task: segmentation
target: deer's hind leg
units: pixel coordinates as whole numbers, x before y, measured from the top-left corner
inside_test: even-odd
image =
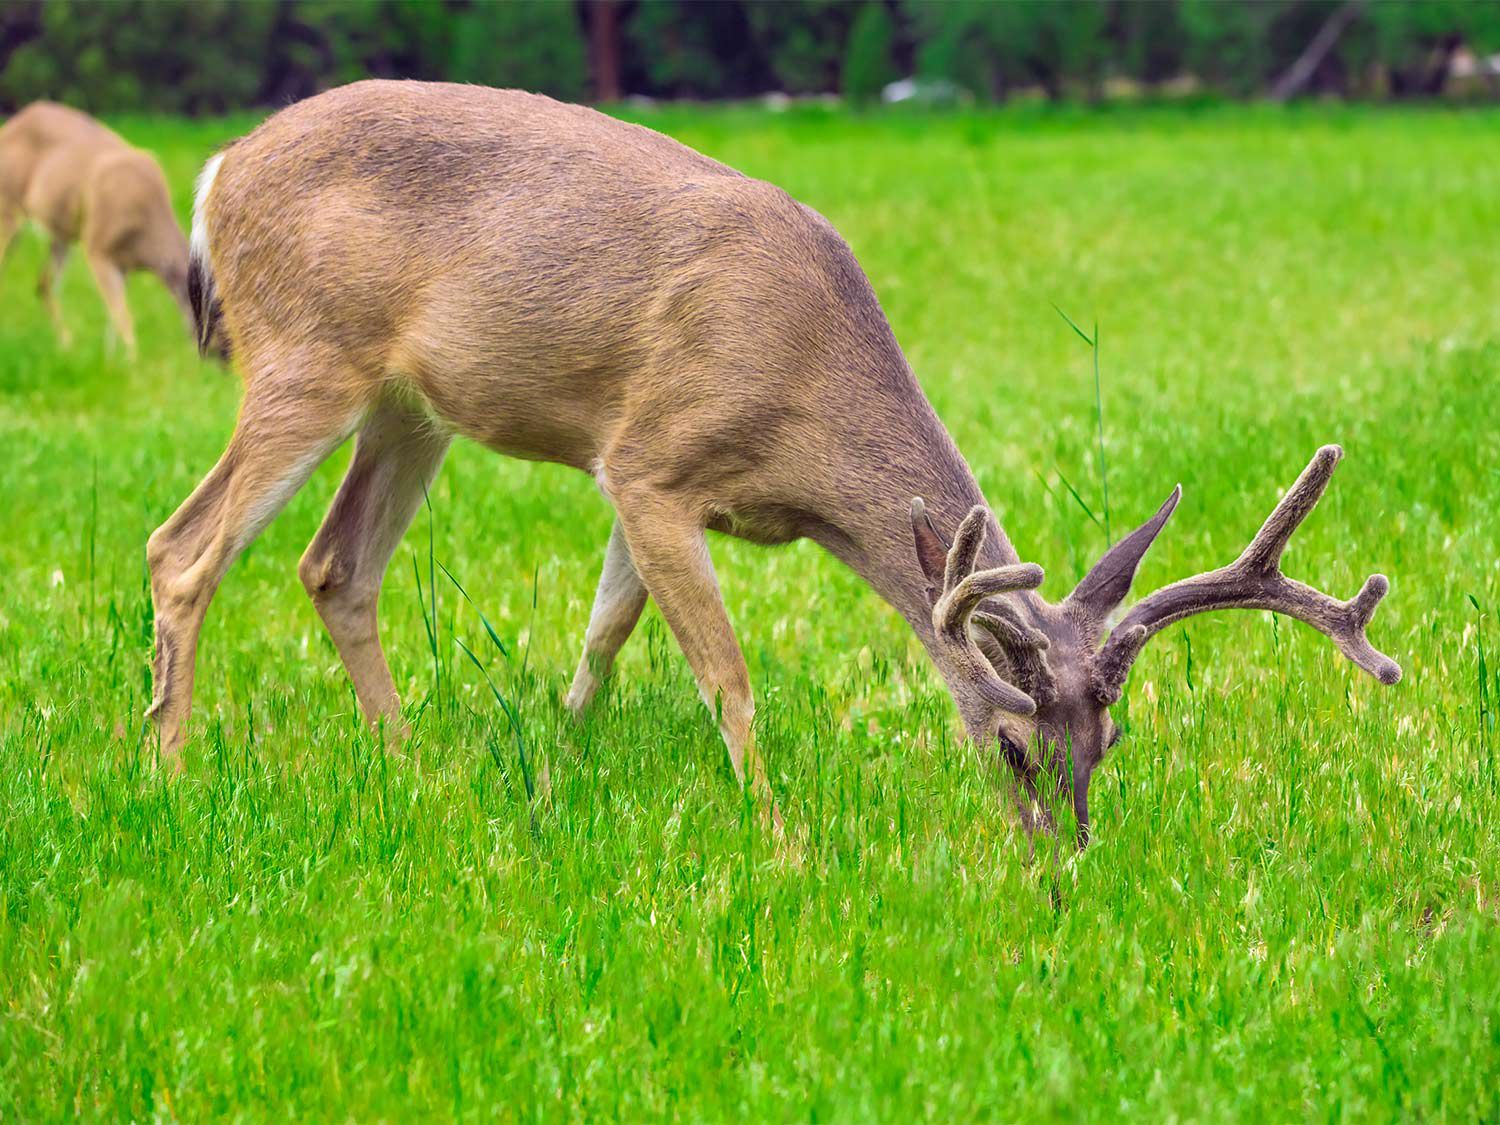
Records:
[[[636,626],[648,597],[647,590],[632,560],[621,523],[618,518],[613,525],[585,638],[584,650],[566,699],[566,705],[575,716],[581,717],[588,708],[604,679],[608,677],[617,654]]]
[[[47,310],[60,344],[65,348],[71,344],[71,334],[63,318],[57,291],[70,247],[67,241],[59,237],[52,237],[48,257],[38,278],[37,294]]]
[[[367,721],[397,733],[404,732],[399,697],[378,639],[377,602],[388,564],[439,469],[451,439],[416,407],[385,401],[375,409],[358,434],[351,464],[323,523],[301,560],[299,574],[346,668]]]
[[[247,390],[236,429],[221,459],[177,511],[151,535],[147,547],[155,621],[154,700],[149,713],[158,726],[162,757],[173,759],[183,746],[191,705],[196,649],[204,617],[218,585],[231,564],[277,514],[323,460],[356,429],[366,408],[359,381],[346,371],[330,371],[298,358],[247,373]]]

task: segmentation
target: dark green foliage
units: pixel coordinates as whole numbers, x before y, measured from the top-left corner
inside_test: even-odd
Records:
[[[618,58],[624,93],[658,97],[743,98],[775,90],[802,95],[841,90],[857,101],[873,98],[884,81],[911,72],[952,83],[984,100],[1001,100],[1021,90],[1056,99],[1094,99],[1111,79],[1128,80],[1147,90],[1185,76],[1216,96],[1261,97],[1290,67],[1348,0],[647,0],[619,3],[609,58]],[[590,87],[586,46],[590,0],[23,0],[0,1],[0,111],[46,96],[98,111],[218,112],[229,108],[280,104],[365,76],[448,79],[533,89],[567,98],[583,97]],[[1500,77],[1478,78],[1462,91],[1447,83],[1449,64],[1461,48],[1482,56],[1500,51],[1500,0],[1371,0],[1352,18],[1297,92],[1325,96],[1429,97],[1451,92],[1500,95]]]
[[[1269,32],[1278,15],[1293,6],[1290,0],[1268,0],[1255,4],[1224,4],[1214,0],[1181,0],[1179,8],[1187,45],[1186,60],[1189,69],[1211,86],[1231,94],[1252,95],[1273,77],[1274,60],[1269,51]]]
[[[587,63],[578,21],[572,6],[549,0],[511,0],[505,3],[479,3],[455,16],[451,26],[452,41],[446,78],[455,81],[527,89],[574,101],[584,96],[587,85]]]
[[[1368,20],[1369,49],[1394,95],[1430,93],[1438,80],[1437,65],[1462,41],[1480,55],[1500,51],[1500,3],[1469,0],[1406,0],[1402,2],[1376,4],[1371,7]]]
[[[746,16],[754,33],[756,48],[762,53],[779,89],[796,94],[827,92],[840,86],[840,63],[846,61],[845,48],[852,22],[863,15],[864,7],[846,0],[786,0],[786,2],[745,4]]]
[[[1103,0],[1059,0],[1045,4],[994,4],[981,0],[962,0],[949,4],[930,4],[917,0],[906,7],[922,45],[918,53],[918,69],[925,77],[946,79],[971,90],[978,96],[999,100],[1020,86],[1040,86],[1053,98],[1068,92],[1094,92],[1103,73],[1106,60],[1114,52],[1105,35],[1110,6]]]
[[[895,28],[886,5],[878,0],[873,0],[862,7],[852,26],[843,75],[843,91],[846,98],[857,105],[879,100],[882,88],[897,77],[892,57]]]
[[[33,36],[14,48],[0,74],[0,99],[18,105],[44,96],[96,111],[138,106],[174,112],[213,112],[253,103],[261,93],[264,61],[268,54],[278,9],[270,3],[205,0],[189,5],[127,0],[106,4],[77,0],[51,0],[37,8]]]
[[[626,87],[655,96],[705,98],[748,95],[773,86],[764,61],[753,48],[753,34],[743,4],[700,4],[687,0],[641,0],[627,25]]]
[[[920,43],[917,55],[917,70],[924,78],[948,80],[981,96],[1004,97],[1005,69],[994,47],[995,36],[989,34],[996,23],[1006,18],[997,8],[980,0],[957,0],[945,5],[908,1],[908,13]]]
[[[1177,4],[1153,0],[1117,0],[1114,9],[1116,52],[1113,62],[1127,77],[1152,85],[1181,74],[1184,69],[1185,43]]]

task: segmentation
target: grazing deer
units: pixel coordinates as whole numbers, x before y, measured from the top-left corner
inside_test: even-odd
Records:
[[[188,243],[172,212],[166,183],[157,161],[81,111],[39,101],[27,107],[0,128],[0,262],[4,257],[24,217],[33,219],[51,238],[50,254],[38,282],[38,294],[46,306],[60,340],[66,346],[71,339],[57,300],[57,284],[71,245],[80,241],[112,322],[129,353],[136,351],[133,326],[125,294],[125,275],[135,269],[148,269],[161,279],[189,319],[192,315],[187,292]]]
[[[208,163],[198,185],[190,270],[201,347],[234,351],[247,388],[236,430],[218,465],[148,542],[156,631],[154,715],[166,757],[183,745],[200,623],[223,573],[333,450],[355,435],[349,471],[298,569],[370,720],[400,727],[400,703],[377,636],[376,603],[385,570],[455,434],[515,456],[567,464],[591,474],[617,513],[568,706],[582,715],[651,596],[673,632],[720,727],[737,777],[766,794],[765,768],[753,745],[751,684],[710,563],[705,528],[772,545],[808,536],[850,566],[912,625],[947,684],[971,741],[998,752],[1016,773],[1029,825],[1047,821],[1035,789],[1045,770],[1060,780],[1086,833],[1088,778],[1116,733],[1108,714],[1143,643],[1168,623],[1208,609],[1269,608],[1311,623],[1368,673],[1394,684],[1400,669],[1369,646],[1363,631],[1387,585],[1378,575],[1346,603],[1282,577],[1276,565],[1288,537],[1317,501],[1341,453],[1325,446],[1235,564],[1151,594],[1104,637],[1142,556],[1178,503],[1176,491],[1149,522],[1114,546],[1062,603],[1040,599],[1041,568],[1021,562],[910,370],[857,260],[826,220],[773,186],[747,178],[655,132],[540,96],[467,86],[371,80],[287,107]]]

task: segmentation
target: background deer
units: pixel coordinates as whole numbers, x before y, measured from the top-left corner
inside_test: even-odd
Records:
[[[135,351],[134,331],[125,293],[125,274],[141,268],[158,275],[187,317],[192,316],[187,291],[187,242],[171,209],[168,189],[159,165],[151,155],[128,145],[122,138],[88,115],[61,105],[39,102],[26,107],[0,129],[0,262],[4,258],[24,217],[34,220],[52,240],[49,256],[38,282],[38,294],[46,305],[60,340],[66,345],[71,338],[57,301],[57,284],[71,244],[80,241],[116,331],[131,354]]]
[[[1306,620],[1376,678],[1394,684],[1400,669],[1368,645],[1363,630],[1387,586],[1379,575],[1344,603],[1282,577],[1276,566],[1288,537],[1317,501],[1340,455],[1322,448],[1238,562],[1151,594],[1108,631],[1143,554],[1176,507],[1177,491],[1145,525],[1115,545],[1061,603],[1040,599],[1041,568],[1021,562],[915,379],[853,254],[826,221],[773,186],[749,179],[654,132],[542,97],[467,86],[363,81],[284,109],[205,166],[195,208],[191,286],[201,346],[233,350],[247,388],[237,428],[221,460],[147,545],[156,622],[154,714],[166,757],[183,746],[200,624],[224,571],[334,449],[355,434],[354,456],[325,521],[302,560],[299,573],[345,664],[367,718],[399,726],[400,704],[376,634],[376,604],[386,566],[456,434],[518,457],[560,462],[591,473],[616,512],[582,656],[566,703],[581,716],[650,597],[658,604],[720,725],[736,775],[766,795],[765,768],[753,745],[751,685],[706,550],[705,528],[772,545],[809,536],[856,571],[912,625],[947,684],[970,739],[1010,764],[1029,824],[1045,823],[1038,786],[1049,775],[1072,799],[1085,835],[1089,777],[1116,733],[1108,714],[1143,643],[1168,623],[1211,608],[1266,608]]]

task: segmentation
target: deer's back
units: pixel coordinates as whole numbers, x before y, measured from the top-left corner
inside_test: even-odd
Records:
[[[626,291],[636,296],[659,272],[664,221],[673,197],[703,183],[742,177],[657,133],[618,122],[587,109],[520,92],[444,84],[369,80],[329,92],[280,111],[227,152],[208,201],[207,218],[217,282],[233,330],[252,336],[263,318],[284,334],[289,325],[357,349],[398,335],[426,315],[458,318],[452,327],[471,334],[498,315],[518,331],[541,315],[564,321],[569,306],[596,315]]]
[[[770,185],[754,181],[659,134],[584,109],[517,92],[438,84],[365,81],[284,109],[227,152],[208,202],[208,228],[216,279],[236,351],[246,356],[290,347],[378,378],[405,377],[458,429],[507,452],[584,465],[630,428],[647,444],[700,442],[706,456],[751,430],[770,440],[779,420],[797,416],[796,395],[811,396],[827,350],[853,347],[861,333],[890,338],[868,286],[844,244],[821,218]]]
[[[39,173],[45,173],[53,184],[75,186],[92,155],[101,151],[126,148],[126,142],[104,125],[78,110],[48,102],[37,102],[24,108],[0,127],[0,201],[30,207],[28,199],[36,199],[35,182]],[[70,154],[58,160],[58,153]]]

